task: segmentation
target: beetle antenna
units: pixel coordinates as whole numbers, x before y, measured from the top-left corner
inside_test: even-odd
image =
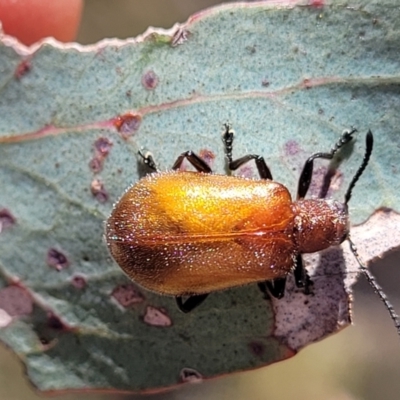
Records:
[[[355,245],[348,235],[347,239],[349,242],[351,251],[355,257],[359,265],[361,271],[364,275],[368,282],[375,292],[379,297],[384,304],[389,313],[392,320],[397,330],[398,335],[400,336],[400,319],[396,312],[394,308],[381,288],[374,277],[368,269],[361,261],[359,257],[357,249]]]
[[[364,157],[361,165],[352,180],[349,186],[345,195],[345,204],[348,204],[352,194],[352,191],[356,183],[364,171],[366,167],[368,164],[372,151],[373,147],[373,135],[371,131],[372,130],[369,130],[366,136],[366,148]]]

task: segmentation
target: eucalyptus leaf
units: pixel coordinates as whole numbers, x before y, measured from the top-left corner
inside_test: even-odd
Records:
[[[87,47],[72,44],[64,45],[49,39],[29,49],[3,34],[0,52],[0,339],[20,356],[33,383],[42,391],[74,389],[109,389],[147,391],[266,365],[291,356],[304,346],[346,326],[350,322],[349,295],[358,268],[346,245],[305,257],[315,286],[315,296],[306,296],[289,281],[286,296],[281,300],[265,300],[255,284],[210,295],[207,301],[187,316],[179,312],[173,299],[146,291],[128,280],[109,255],[103,236],[104,222],[123,191],[147,173],[136,154],[139,149],[150,150],[161,169],[169,169],[178,155],[189,149],[203,156],[217,173],[226,173],[221,136],[224,122],[235,129],[234,158],[254,152],[265,157],[275,179],[287,186],[295,197],[298,178],[306,158],[314,152],[329,151],[345,128],[357,127],[358,140],[338,159],[328,195],[341,200],[364,155],[364,136],[369,129],[374,133],[375,145],[370,164],[355,188],[349,209],[353,224],[369,223],[354,229],[353,238],[365,263],[399,246],[400,236],[397,214],[388,210],[400,211],[399,199],[400,99],[400,8],[395,0],[363,3],[279,2],[234,3],[206,10],[167,31],[151,28],[137,39],[123,41],[109,40]],[[310,194],[319,196],[323,179],[332,164],[318,160]],[[253,164],[238,172],[247,176],[257,176]]]

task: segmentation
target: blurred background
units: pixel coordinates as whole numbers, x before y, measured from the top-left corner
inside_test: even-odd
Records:
[[[310,346],[292,359],[258,370],[235,374],[199,384],[189,385],[165,394],[150,395],[74,394],[57,396],[58,400],[97,400],[146,399],[150,400],[221,399],[239,400],[246,399],[346,400],[364,399],[369,400],[381,399],[390,400],[400,400],[400,340],[386,310],[372,290],[361,278],[355,289],[354,321],[355,325],[319,343]],[[77,42],[84,44],[92,44],[102,39],[115,37],[123,39],[141,34],[150,26],[169,28],[176,22],[183,22],[195,12],[222,2],[210,0],[193,0],[189,1],[175,0],[120,0],[113,2],[106,0],[86,0]],[[22,365],[11,352],[0,345],[0,400],[37,400],[41,398],[28,383],[25,377]],[[373,265],[371,269],[396,309],[400,311],[400,252],[388,256]]]

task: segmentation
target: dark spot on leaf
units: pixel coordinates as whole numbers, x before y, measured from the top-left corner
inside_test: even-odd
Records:
[[[289,140],[289,141],[285,143],[284,147],[285,155],[288,156],[293,156],[300,152],[300,148],[298,142],[294,140]]]
[[[30,71],[32,67],[31,64],[30,60],[22,60],[17,66],[14,72],[14,77],[18,80],[19,80]]]
[[[103,168],[104,159],[105,158],[96,156],[92,158],[89,163],[89,167],[92,171],[94,173],[99,173]]]
[[[191,368],[183,368],[180,373],[180,381],[186,383],[186,382],[193,383],[201,382],[203,380],[203,376],[196,370]]]
[[[117,130],[124,136],[129,136],[136,132],[139,128],[141,124],[142,118],[139,114],[127,113],[116,117],[113,121],[113,123]]]
[[[48,327],[55,330],[63,330],[66,328],[62,321],[61,321],[59,317],[54,314],[50,313],[48,316],[47,323]]]
[[[251,342],[249,345],[249,347],[252,353],[258,357],[261,357],[265,352],[265,345],[259,342]]]
[[[58,271],[60,271],[68,267],[69,266],[69,262],[65,254],[62,252],[54,248],[50,248],[48,251],[47,256],[47,264]]]
[[[112,143],[107,137],[100,137],[95,141],[94,146],[96,152],[105,157],[109,154],[110,151],[113,144]]]
[[[263,79],[261,83],[263,87],[268,87],[270,84],[269,80],[267,79]]]
[[[12,215],[10,211],[4,208],[2,209],[0,209],[0,233],[6,229],[10,228],[11,227],[15,224],[16,220],[14,216]]]
[[[319,109],[318,110],[318,114],[320,115],[324,114],[324,112],[322,108],[321,108]]]
[[[39,339],[41,343],[41,344],[45,345],[48,345],[50,342],[48,338],[43,337],[39,337]]]
[[[92,195],[101,203],[103,203],[107,202],[109,197],[108,193],[104,187],[104,185],[98,178],[94,179],[93,180],[90,187]]]
[[[87,283],[86,278],[81,275],[74,275],[71,280],[72,285],[76,288],[78,289],[82,289],[86,287]]]
[[[245,165],[239,168],[238,175],[249,179],[257,177],[258,180],[258,176],[256,174],[255,169],[252,165],[248,164],[245,164]]]
[[[311,82],[311,80],[307,78],[303,80],[303,85],[306,89],[310,89],[312,87]]]
[[[146,90],[152,90],[156,88],[159,82],[159,79],[155,72],[151,70],[149,70],[144,73],[142,77],[142,84]]]
[[[4,310],[11,316],[17,316],[28,315],[32,313],[33,307],[33,302],[31,297],[28,292],[24,289],[18,286],[12,285],[0,290],[0,309]]]
[[[130,98],[132,94],[131,90],[127,90],[129,91],[126,91],[126,95],[129,99]]]
[[[253,46],[246,46],[246,49],[249,54],[255,54],[256,52],[256,48],[253,44]]]
[[[111,294],[115,299],[119,303],[124,307],[128,307],[134,304],[140,303],[144,301],[144,297],[142,293],[132,284],[123,284],[116,287]]]
[[[90,259],[88,255],[83,255],[82,258],[83,261],[88,262],[90,261]]]
[[[112,146],[112,142],[108,138],[104,137],[99,137],[94,143],[94,155],[89,164],[90,169],[95,173],[99,173],[103,168],[105,158],[107,157],[110,151]]]
[[[164,327],[168,327],[172,325],[172,322],[170,318],[166,313],[164,309],[157,309],[156,307],[148,306],[147,306],[145,314],[143,317],[143,321],[149,325],[156,326]]]

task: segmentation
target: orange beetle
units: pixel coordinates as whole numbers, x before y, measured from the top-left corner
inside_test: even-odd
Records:
[[[140,154],[148,166],[156,172],[145,177],[128,189],[116,204],[106,224],[106,240],[113,258],[132,280],[145,288],[158,293],[175,296],[180,310],[189,312],[203,301],[210,292],[256,282],[264,293],[268,292],[278,298],[283,297],[287,275],[294,271],[296,284],[308,293],[311,283],[303,265],[301,254],[316,252],[341,243],[349,237],[348,203],[353,187],[368,164],[373,145],[373,134],[369,131],[366,136],[366,152],[362,163],[348,188],[344,203],[322,199],[304,199],[311,182],[314,159],[319,158],[332,159],[339,148],[351,141],[356,130],[345,131],[329,153],[316,153],[309,157],[305,164],[299,180],[297,200],[293,202],[286,187],[272,180],[272,175],[263,158],[257,155],[248,155],[232,161],[233,132],[226,124],[223,139],[228,167],[232,172],[251,160],[255,161],[261,180],[213,174],[207,163],[194,153],[189,151],[181,154],[169,172],[159,172],[151,155]],[[179,171],[184,158],[188,160],[198,172]],[[382,293],[385,303],[394,318],[398,318]],[[190,297],[183,302],[183,296]]]

